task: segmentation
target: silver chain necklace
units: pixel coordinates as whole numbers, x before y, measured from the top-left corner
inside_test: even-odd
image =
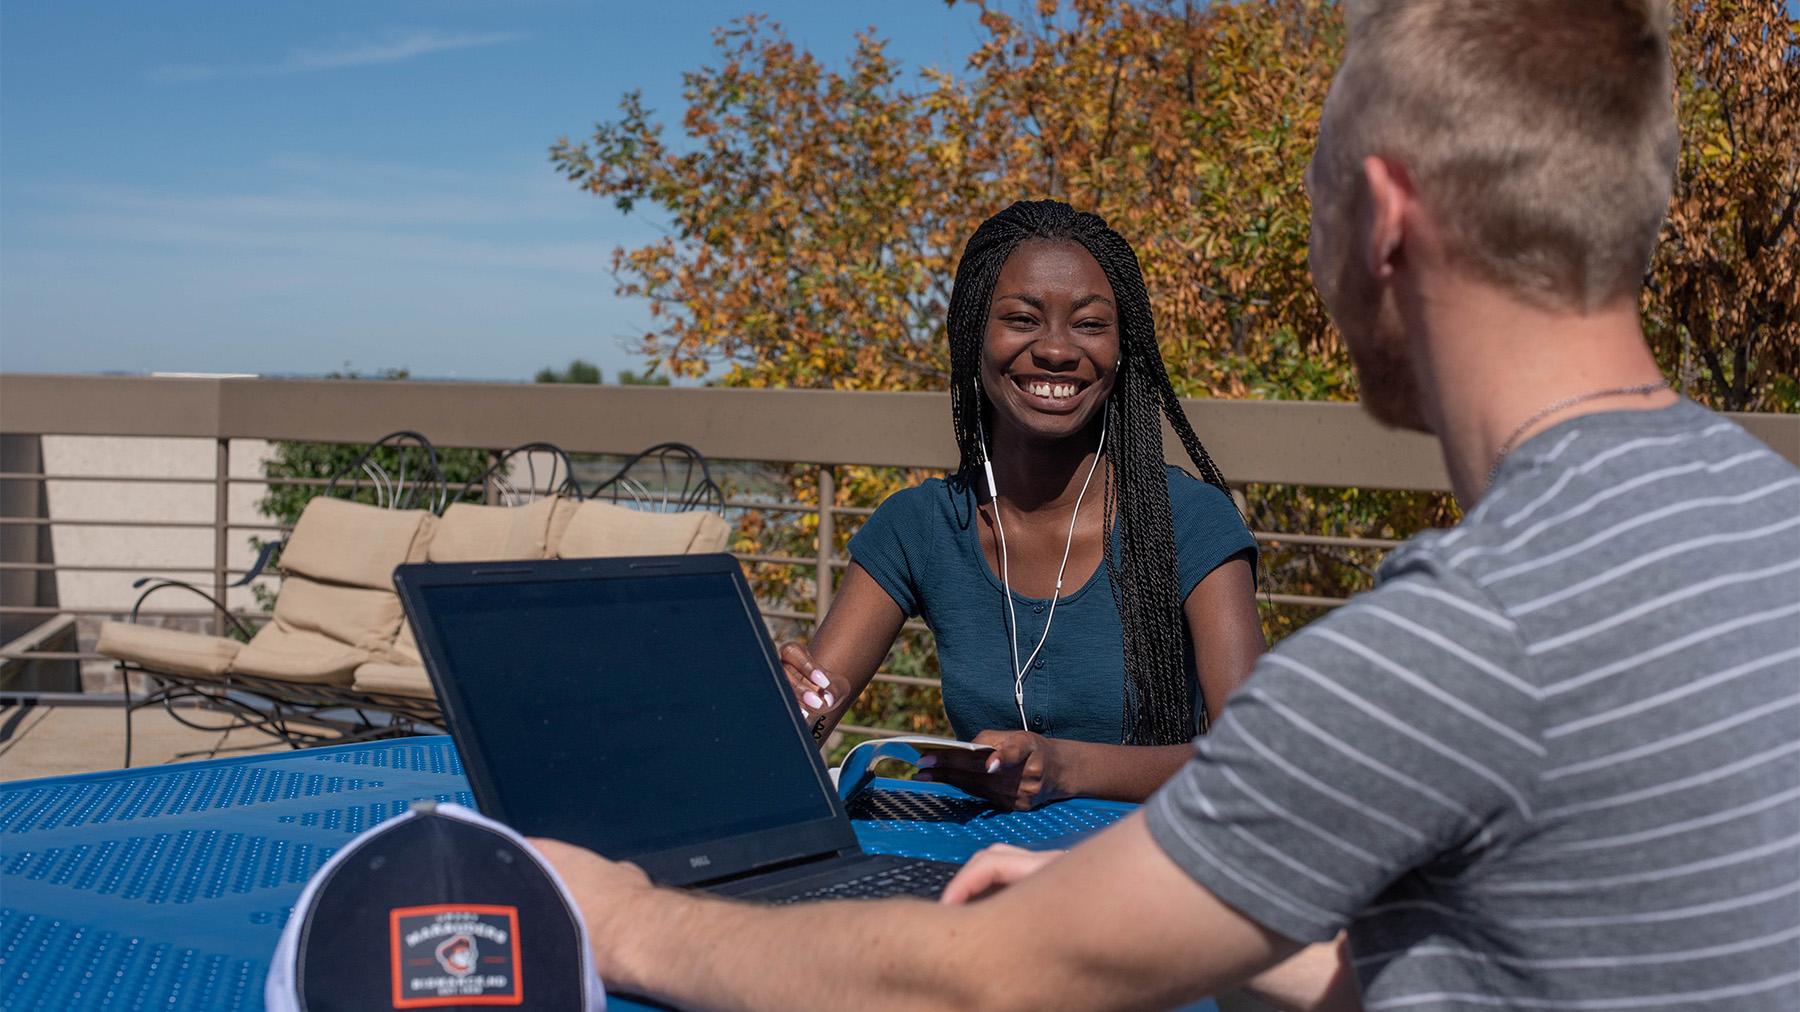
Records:
[[[1647,395],[1667,387],[1667,380],[1659,378],[1655,381],[1631,386],[1596,390],[1562,399],[1543,408],[1532,415],[1519,425],[1503,443],[1487,475],[1484,488],[1491,488],[1497,473],[1519,438],[1535,424],[1550,415],[1575,405],[1608,396]]]

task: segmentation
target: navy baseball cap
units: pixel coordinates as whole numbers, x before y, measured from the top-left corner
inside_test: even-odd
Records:
[[[328,1012],[381,1009],[492,1010],[498,1007],[596,1012],[605,1008],[605,994],[595,969],[579,909],[553,868],[514,830],[459,805],[420,802],[404,814],[357,835],[310,879],[284,929],[265,986],[265,1005],[272,1012]]]

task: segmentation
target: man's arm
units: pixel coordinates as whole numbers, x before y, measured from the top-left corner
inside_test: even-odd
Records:
[[[1312,1012],[1360,1012],[1362,1007],[1360,989],[1347,955],[1347,941],[1341,934],[1338,939],[1308,946],[1283,962],[1264,971],[1243,984],[1244,991],[1276,1009]]]
[[[898,900],[768,908],[649,887],[637,870],[552,841],[539,844],[573,891],[586,917],[601,973],[614,986],[678,1005],[736,1009],[845,1008],[860,1004],[891,1008],[1168,1007],[1234,986],[1299,951],[1300,945],[1261,927],[1220,901],[1173,863],[1150,836],[1142,816],[1135,814],[1037,874],[989,899],[962,907]]]
[[[1347,957],[1347,937],[1341,933],[1336,939],[1307,946],[1289,958],[1244,983],[1242,990],[1276,1009],[1315,1012],[1360,1012],[1360,991]],[[994,844],[973,856],[947,887],[940,901],[951,905],[967,903],[1027,879],[1065,855],[1067,851],[1033,851],[1006,844]]]

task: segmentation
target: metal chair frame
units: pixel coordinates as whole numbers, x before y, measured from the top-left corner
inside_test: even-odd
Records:
[[[447,503],[448,492],[435,447],[420,432],[400,430],[384,436],[367,446],[352,465],[331,478],[323,494],[329,496],[338,496],[341,485],[347,493],[340,497],[354,499],[366,489],[372,493],[375,505],[389,509],[424,509],[440,514]],[[378,456],[383,449],[395,450],[398,455],[395,473],[390,473]],[[423,456],[425,462],[409,480],[409,468],[414,456]]]
[[[522,505],[550,495],[560,495],[576,499],[582,498],[582,491],[574,476],[573,463],[568,453],[556,445],[545,442],[529,442],[499,453],[484,473],[466,484],[449,502],[478,502],[502,505]],[[513,480],[514,465],[522,460],[525,470],[526,486],[521,489]],[[541,463],[545,472],[541,482],[538,475]]]
[[[723,510],[725,499],[723,490],[712,478],[708,461],[699,451],[684,443],[665,442],[651,447],[635,455],[610,477],[594,486],[586,495],[587,500],[608,499],[616,504],[628,504],[639,509],[662,512],[684,512],[697,509]],[[633,475],[633,469],[647,461],[655,465],[660,480],[660,494]]]

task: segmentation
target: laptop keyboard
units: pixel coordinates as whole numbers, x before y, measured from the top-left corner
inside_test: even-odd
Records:
[[[883,867],[865,875],[769,900],[777,905],[836,899],[870,899],[897,896],[911,896],[937,898],[958,870],[958,865],[939,862],[917,861]]]

